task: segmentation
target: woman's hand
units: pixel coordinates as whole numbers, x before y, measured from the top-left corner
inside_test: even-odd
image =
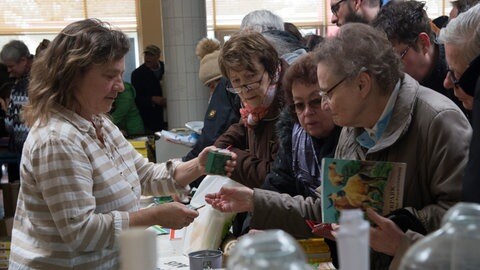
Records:
[[[312,233],[318,236],[329,239],[333,241],[336,241],[335,236],[336,231],[338,230],[340,226],[338,224],[334,223],[319,223],[314,226],[312,230]]]
[[[369,208],[366,212],[369,219],[377,225],[377,227],[370,227],[370,245],[375,251],[383,253],[392,256],[394,256],[400,244],[404,234],[400,229],[393,221],[378,214],[373,209]]]
[[[176,202],[170,202],[172,203],[167,203],[140,210],[139,211],[130,213],[130,226],[145,226],[160,225],[163,227],[175,229],[180,229],[189,225],[200,214],[196,211],[188,208],[184,205],[180,203]]]
[[[204,148],[200,154],[198,156],[198,166],[200,171],[204,174],[206,174],[205,168],[208,158],[208,153],[212,151],[220,150],[221,149],[214,147],[216,146],[211,146]],[[230,156],[231,154],[231,159],[226,161],[226,164],[224,168],[228,177],[230,177],[236,165],[236,163],[237,155],[233,152],[229,151]],[[221,150],[225,151],[227,150],[223,149]]]
[[[219,149],[213,146],[208,147],[204,148],[197,158],[184,162],[180,163],[175,170],[173,178],[175,179],[177,183],[183,186],[186,186],[199,177],[206,174],[205,168],[207,161],[208,157],[208,153],[211,151],[217,150]],[[234,169],[236,162],[237,155],[233,152],[229,152],[231,155],[231,159],[226,162],[226,166],[224,168],[227,173],[227,176],[231,177],[231,173]]]
[[[222,212],[252,212],[254,207],[253,202],[253,196],[254,192],[252,189],[245,187],[222,187],[218,193],[208,194],[205,196],[205,200],[207,203],[212,205],[212,207]]]

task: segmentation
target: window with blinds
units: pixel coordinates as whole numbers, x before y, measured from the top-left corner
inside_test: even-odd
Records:
[[[326,9],[326,4],[325,0],[265,0],[261,1],[257,0],[206,0],[207,14],[207,24],[210,30],[218,31],[233,30],[238,29],[244,15],[252,11],[260,9],[265,9],[270,10],[281,17],[286,21],[293,23],[300,27],[308,27],[326,25]]]
[[[208,30],[217,32],[233,30],[237,30],[244,15],[254,10],[263,9],[267,9],[282,17],[284,21],[293,23],[298,27],[319,27],[331,25],[330,20],[330,0],[249,0],[206,0],[207,14],[207,22]],[[442,15],[448,15],[451,8],[450,0],[421,0],[426,3],[426,7],[429,17],[433,19]]]
[[[454,0],[445,1],[435,0],[424,0],[427,12],[429,18],[434,19],[440,16],[444,15],[448,15],[451,9],[451,5],[450,2]]]
[[[107,22],[127,32],[132,31],[137,31],[136,6],[135,0],[34,0],[0,0],[1,5],[0,12],[0,34],[5,35],[30,34],[39,33],[57,33],[71,22],[87,18],[97,18]]]

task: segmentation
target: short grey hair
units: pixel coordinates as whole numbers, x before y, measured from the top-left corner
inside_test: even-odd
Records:
[[[284,22],[282,18],[272,12],[268,10],[256,10],[247,14],[242,20],[240,28],[241,30],[248,29],[259,32],[263,32],[269,30],[284,30]]]
[[[468,63],[469,63],[480,54],[480,5],[479,3],[465,12],[460,14],[449,22],[446,27],[441,29],[438,39],[441,43],[453,45],[462,48],[463,54],[460,56]]]
[[[28,59],[31,58],[31,55],[28,48],[23,41],[17,40],[11,40],[11,41],[4,45],[0,53],[0,58],[2,62],[11,61],[18,62],[20,61],[22,57],[24,57]]]
[[[386,92],[391,91],[399,79],[404,77],[400,59],[395,53],[385,33],[366,24],[360,23],[350,23],[342,26],[336,36],[328,38],[315,49],[315,54],[317,63],[323,63],[329,67],[331,73],[346,77],[350,79],[354,77],[364,70],[374,78],[378,85],[382,87],[382,91]]]

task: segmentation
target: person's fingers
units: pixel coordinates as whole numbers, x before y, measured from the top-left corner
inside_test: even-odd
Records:
[[[192,220],[199,216],[199,212],[198,211],[189,209],[190,210],[188,214],[188,218]]]
[[[331,240],[335,240],[335,238],[332,233],[333,231],[331,224],[322,223],[314,226],[313,230],[312,228],[312,233],[318,236],[319,236],[330,239]]]
[[[212,200],[216,199],[217,195],[216,193],[210,193],[205,195],[205,200]]]
[[[236,161],[228,160],[227,160],[225,164],[224,170],[225,168],[225,170],[230,172],[234,170],[236,165]]]
[[[209,197],[205,197],[205,201],[206,203],[211,205],[213,201],[214,200]]]
[[[249,235],[252,235],[265,232],[264,230],[250,229],[248,232]]]
[[[368,218],[375,224],[380,227],[383,227],[387,225],[389,220],[389,219],[386,218],[380,215],[375,211],[371,208],[368,208],[366,211]]]
[[[234,161],[234,163],[237,158],[237,154],[231,151],[230,150],[231,160],[232,161]]]

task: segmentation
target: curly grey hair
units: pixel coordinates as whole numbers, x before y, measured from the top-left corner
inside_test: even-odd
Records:
[[[332,73],[343,74],[349,78],[353,78],[362,71],[366,70],[370,74],[374,77],[378,85],[385,91],[391,91],[398,80],[404,76],[400,60],[393,50],[391,44],[387,38],[385,33],[368,25],[360,23],[350,23],[341,27],[339,33],[334,37],[326,39],[315,51],[317,63],[322,62],[329,66]]]

